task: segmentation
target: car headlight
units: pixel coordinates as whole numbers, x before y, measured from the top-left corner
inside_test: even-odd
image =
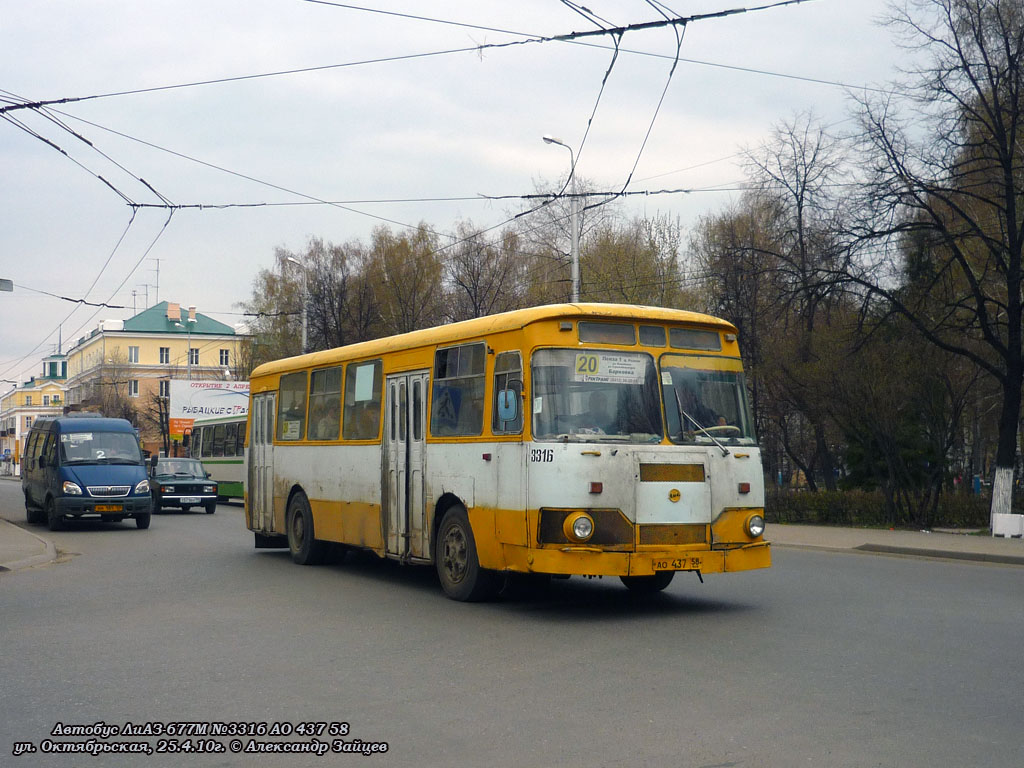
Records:
[[[590,515],[584,512],[577,512],[567,516],[563,524],[563,531],[566,537],[569,541],[584,542],[590,539],[594,532],[595,527],[594,522]]]
[[[207,493],[216,493],[217,491],[217,486],[205,486],[204,488],[204,492]]]
[[[82,495],[82,488],[77,484],[70,481],[64,481],[62,485],[62,492],[66,495]]]
[[[150,491],[150,485],[148,480],[143,480],[136,485],[135,490],[135,494],[148,494]]]
[[[764,533],[765,527],[765,522],[763,516],[756,514],[748,517],[746,524],[747,530],[749,535],[754,538],[760,537]]]

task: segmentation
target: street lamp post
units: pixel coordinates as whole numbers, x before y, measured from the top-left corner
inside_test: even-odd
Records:
[[[174,325],[180,328],[183,327],[187,330],[187,379],[191,382],[192,376],[192,360],[191,331],[192,325],[198,321],[191,316],[194,312],[194,307],[190,307],[190,316],[183,325],[179,322],[175,322]]]
[[[573,303],[579,302],[580,280],[580,269],[579,246],[580,237],[579,204],[575,172],[575,157],[571,147],[555,137],[547,135],[542,137],[545,143],[559,145],[569,150],[571,163],[570,170],[571,196],[570,212],[571,230],[571,299]]]
[[[294,257],[288,256],[286,260],[296,265],[302,270],[303,278],[302,313],[301,315],[302,329],[302,353],[307,352],[308,318],[307,320],[308,288],[308,270],[305,264]]]

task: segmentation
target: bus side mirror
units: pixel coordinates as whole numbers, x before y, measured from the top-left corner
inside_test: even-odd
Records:
[[[497,394],[497,413],[499,421],[506,422],[514,421],[518,418],[519,404],[519,394],[516,390],[510,389],[502,389]]]

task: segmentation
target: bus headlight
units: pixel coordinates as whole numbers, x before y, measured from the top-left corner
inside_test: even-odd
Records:
[[[590,515],[584,512],[576,512],[567,516],[563,524],[563,531],[568,541],[584,542],[590,539],[594,532],[594,522]]]
[[[748,534],[753,538],[759,537],[764,534],[765,526],[765,522],[763,516],[756,514],[748,517],[746,524]]]

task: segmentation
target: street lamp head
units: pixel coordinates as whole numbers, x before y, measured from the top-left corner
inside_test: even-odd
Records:
[[[544,135],[542,138],[545,143],[552,144],[558,144],[556,145],[567,146],[561,140],[557,138],[550,135]]]

